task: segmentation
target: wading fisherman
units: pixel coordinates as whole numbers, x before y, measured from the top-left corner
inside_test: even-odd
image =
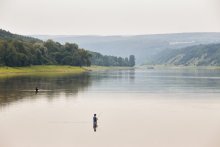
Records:
[[[98,125],[97,124],[98,119],[96,115],[97,114],[94,114],[93,119],[93,128],[96,133],[96,129]]]
[[[37,93],[39,89],[38,88],[37,86],[35,89],[36,94]]]

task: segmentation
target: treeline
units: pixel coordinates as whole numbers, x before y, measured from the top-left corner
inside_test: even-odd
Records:
[[[40,65],[50,64],[61,65],[83,66],[90,66],[91,64],[90,60],[91,54],[87,51],[83,49],[80,49],[77,44],[73,44],[67,43],[63,45],[60,44],[60,43],[49,40],[45,42],[36,42],[34,43],[15,40],[0,40],[0,65],[9,66],[19,66]]]
[[[97,65],[102,66],[131,66],[131,67],[135,65],[135,58],[133,54],[128,58],[117,57],[113,56],[109,56],[103,55],[99,53],[86,51],[86,50],[79,48],[77,44],[66,43],[63,45],[57,42],[50,40],[43,42],[34,42],[36,43],[14,40],[0,40],[0,65],[5,66],[14,66],[14,67],[18,66],[41,65],[60,65],[83,66]]]
[[[90,52],[91,56],[92,55],[91,59],[91,63],[92,65],[107,66],[128,66],[133,67],[135,64],[135,57],[134,55],[130,55],[128,59],[128,57],[124,58],[120,57],[112,56],[103,55],[99,53],[95,52]]]
[[[105,56],[99,53],[93,52],[88,51],[84,49],[78,47],[78,45],[73,43],[66,43],[63,45],[59,43],[52,40],[48,40],[45,42],[41,40],[30,37],[23,36],[21,35],[13,34],[7,31],[0,29],[0,65],[3,66],[14,66],[14,67],[18,66],[41,65],[60,65],[83,66],[97,65],[104,66],[135,66],[135,58],[133,54],[128,58],[117,57],[113,56]]]
[[[42,40],[31,37],[20,35],[11,33],[8,31],[1,29],[0,30],[0,39],[5,40],[16,40],[28,42],[33,42],[31,43],[38,42],[44,42]]]

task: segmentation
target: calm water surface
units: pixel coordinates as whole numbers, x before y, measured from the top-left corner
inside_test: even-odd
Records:
[[[24,76],[5,78],[0,78],[0,147],[147,147],[220,147],[220,70],[193,70],[157,69],[153,70],[139,69],[134,70],[125,70],[94,72],[80,75],[46,76]],[[96,132],[94,133],[92,119],[94,113],[97,113],[99,119]],[[37,94],[34,90],[36,86],[40,89]]]

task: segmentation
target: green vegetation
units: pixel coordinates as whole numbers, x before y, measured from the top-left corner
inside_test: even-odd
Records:
[[[206,45],[201,45],[193,46],[181,49],[175,49],[177,50],[172,49],[164,51],[160,53],[155,57],[154,64],[160,64],[175,65],[194,66],[220,66],[220,44],[210,44]]]
[[[95,65],[108,66],[135,66],[135,59],[133,55],[130,56],[129,60],[126,58],[111,56],[104,56],[98,53],[86,51],[85,49],[79,48],[77,44],[73,43],[66,43],[63,45],[57,42],[51,41],[53,40],[48,40],[44,42],[40,40],[34,38],[13,34],[4,30],[0,30],[0,66],[19,67],[34,65],[60,65],[81,66],[90,66],[91,64]]]
[[[23,66],[36,65],[62,65],[83,66],[90,66],[91,64],[89,59],[91,55],[86,50],[78,48],[78,46],[79,45],[66,43],[65,45],[61,45],[60,43],[49,40],[45,42],[39,42],[33,43],[15,40],[5,41],[1,40],[3,41],[0,41],[0,65],[15,67]]]
[[[70,74],[75,74],[82,73],[88,71],[87,69],[73,66],[66,66],[48,65],[38,65],[38,66],[20,67],[0,67],[0,76],[8,76],[12,75],[13,76],[18,75],[35,74],[40,74],[49,75],[69,73]]]
[[[133,67],[135,64],[135,59],[134,55],[130,55],[129,60],[127,57],[125,58],[113,56],[109,56],[105,55],[105,56],[99,53],[94,52],[90,52],[91,56],[91,63],[92,65],[105,66],[128,66]]]
[[[133,69],[132,67],[128,67],[110,66],[98,66],[80,67],[76,66],[54,65],[34,65],[36,66],[20,67],[12,67],[0,66],[0,78],[11,77],[28,75],[41,76],[50,76],[48,77],[55,76],[68,75],[85,73],[86,72],[93,71],[112,70],[129,69]]]

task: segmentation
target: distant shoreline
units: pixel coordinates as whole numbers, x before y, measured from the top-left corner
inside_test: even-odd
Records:
[[[146,68],[153,67],[153,69],[203,69],[216,70],[220,70],[220,66],[191,66],[177,65],[152,65],[148,64],[150,65],[142,65],[138,67],[142,68]]]

